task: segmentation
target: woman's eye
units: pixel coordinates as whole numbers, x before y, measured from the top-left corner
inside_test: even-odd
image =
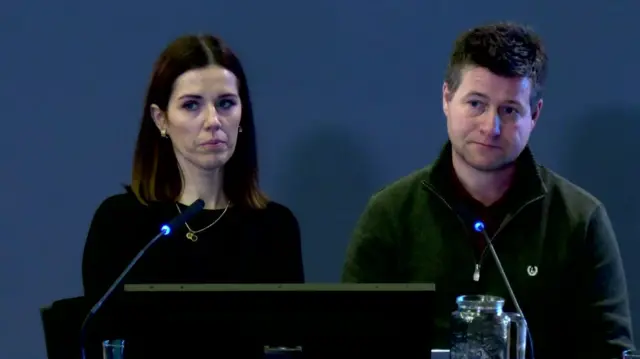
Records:
[[[236,102],[235,100],[229,99],[221,99],[217,101],[216,106],[217,108],[221,108],[222,109],[227,110],[235,106]]]
[[[187,101],[189,102],[185,102],[182,107],[190,111],[194,111],[198,109],[198,103],[194,101]]]

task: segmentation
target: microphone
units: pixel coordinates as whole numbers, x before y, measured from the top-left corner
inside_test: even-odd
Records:
[[[131,261],[96,304],[91,309],[85,318],[81,326],[80,331],[82,358],[86,359],[85,346],[85,330],[88,322],[96,313],[101,307],[103,303],[107,300],[133,267],[147,251],[151,247],[163,236],[168,236],[175,228],[179,227],[203,209],[205,204],[202,199],[197,199],[184,211],[166,224],[161,226],[160,231],[153,239],[145,245]]]
[[[510,298],[514,304],[517,314],[521,316],[527,328],[527,334],[529,341],[530,350],[531,354],[531,358],[534,358],[533,341],[529,330],[528,329],[527,321],[514,293],[511,286],[500,260],[492,244],[491,238],[486,231],[484,223],[481,221],[476,221],[473,226],[474,230],[479,233],[483,236],[486,242],[487,246],[490,251],[504,283],[508,291]],[[526,347],[525,350],[526,353]]]

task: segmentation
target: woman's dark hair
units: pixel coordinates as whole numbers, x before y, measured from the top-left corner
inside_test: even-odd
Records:
[[[166,111],[177,78],[185,72],[213,65],[221,66],[234,74],[238,80],[239,94],[242,105],[242,116],[240,122],[242,130],[238,137],[234,154],[224,166],[223,189],[225,194],[234,205],[255,208],[265,208],[269,198],[259,189],[257,154],[255,130],[250,94],[246,77],[240,61],[229,47],[219,38],[209,35],[177,37],[161,54],[154,66],[144,105],[141,123],[135,150],[132,175],[131,190],[142,203],[153,201],[176,201],[182,192],[183,180],[173,148],[170,140],[163,139],[152,118],[150,109],[153,104],[157,105],[162,111]]]

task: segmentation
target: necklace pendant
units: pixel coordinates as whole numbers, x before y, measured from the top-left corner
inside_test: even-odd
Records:
[[[198,240],[198,236],[193,232],[190,231],[186,234],[186,238],[193,242],[196,242]]]

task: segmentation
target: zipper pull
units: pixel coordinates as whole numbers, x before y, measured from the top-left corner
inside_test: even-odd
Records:
[[[480,265],[476,263],[475,268],[473,275],[473,280],[476,282],[478,282],[480,278]]]

